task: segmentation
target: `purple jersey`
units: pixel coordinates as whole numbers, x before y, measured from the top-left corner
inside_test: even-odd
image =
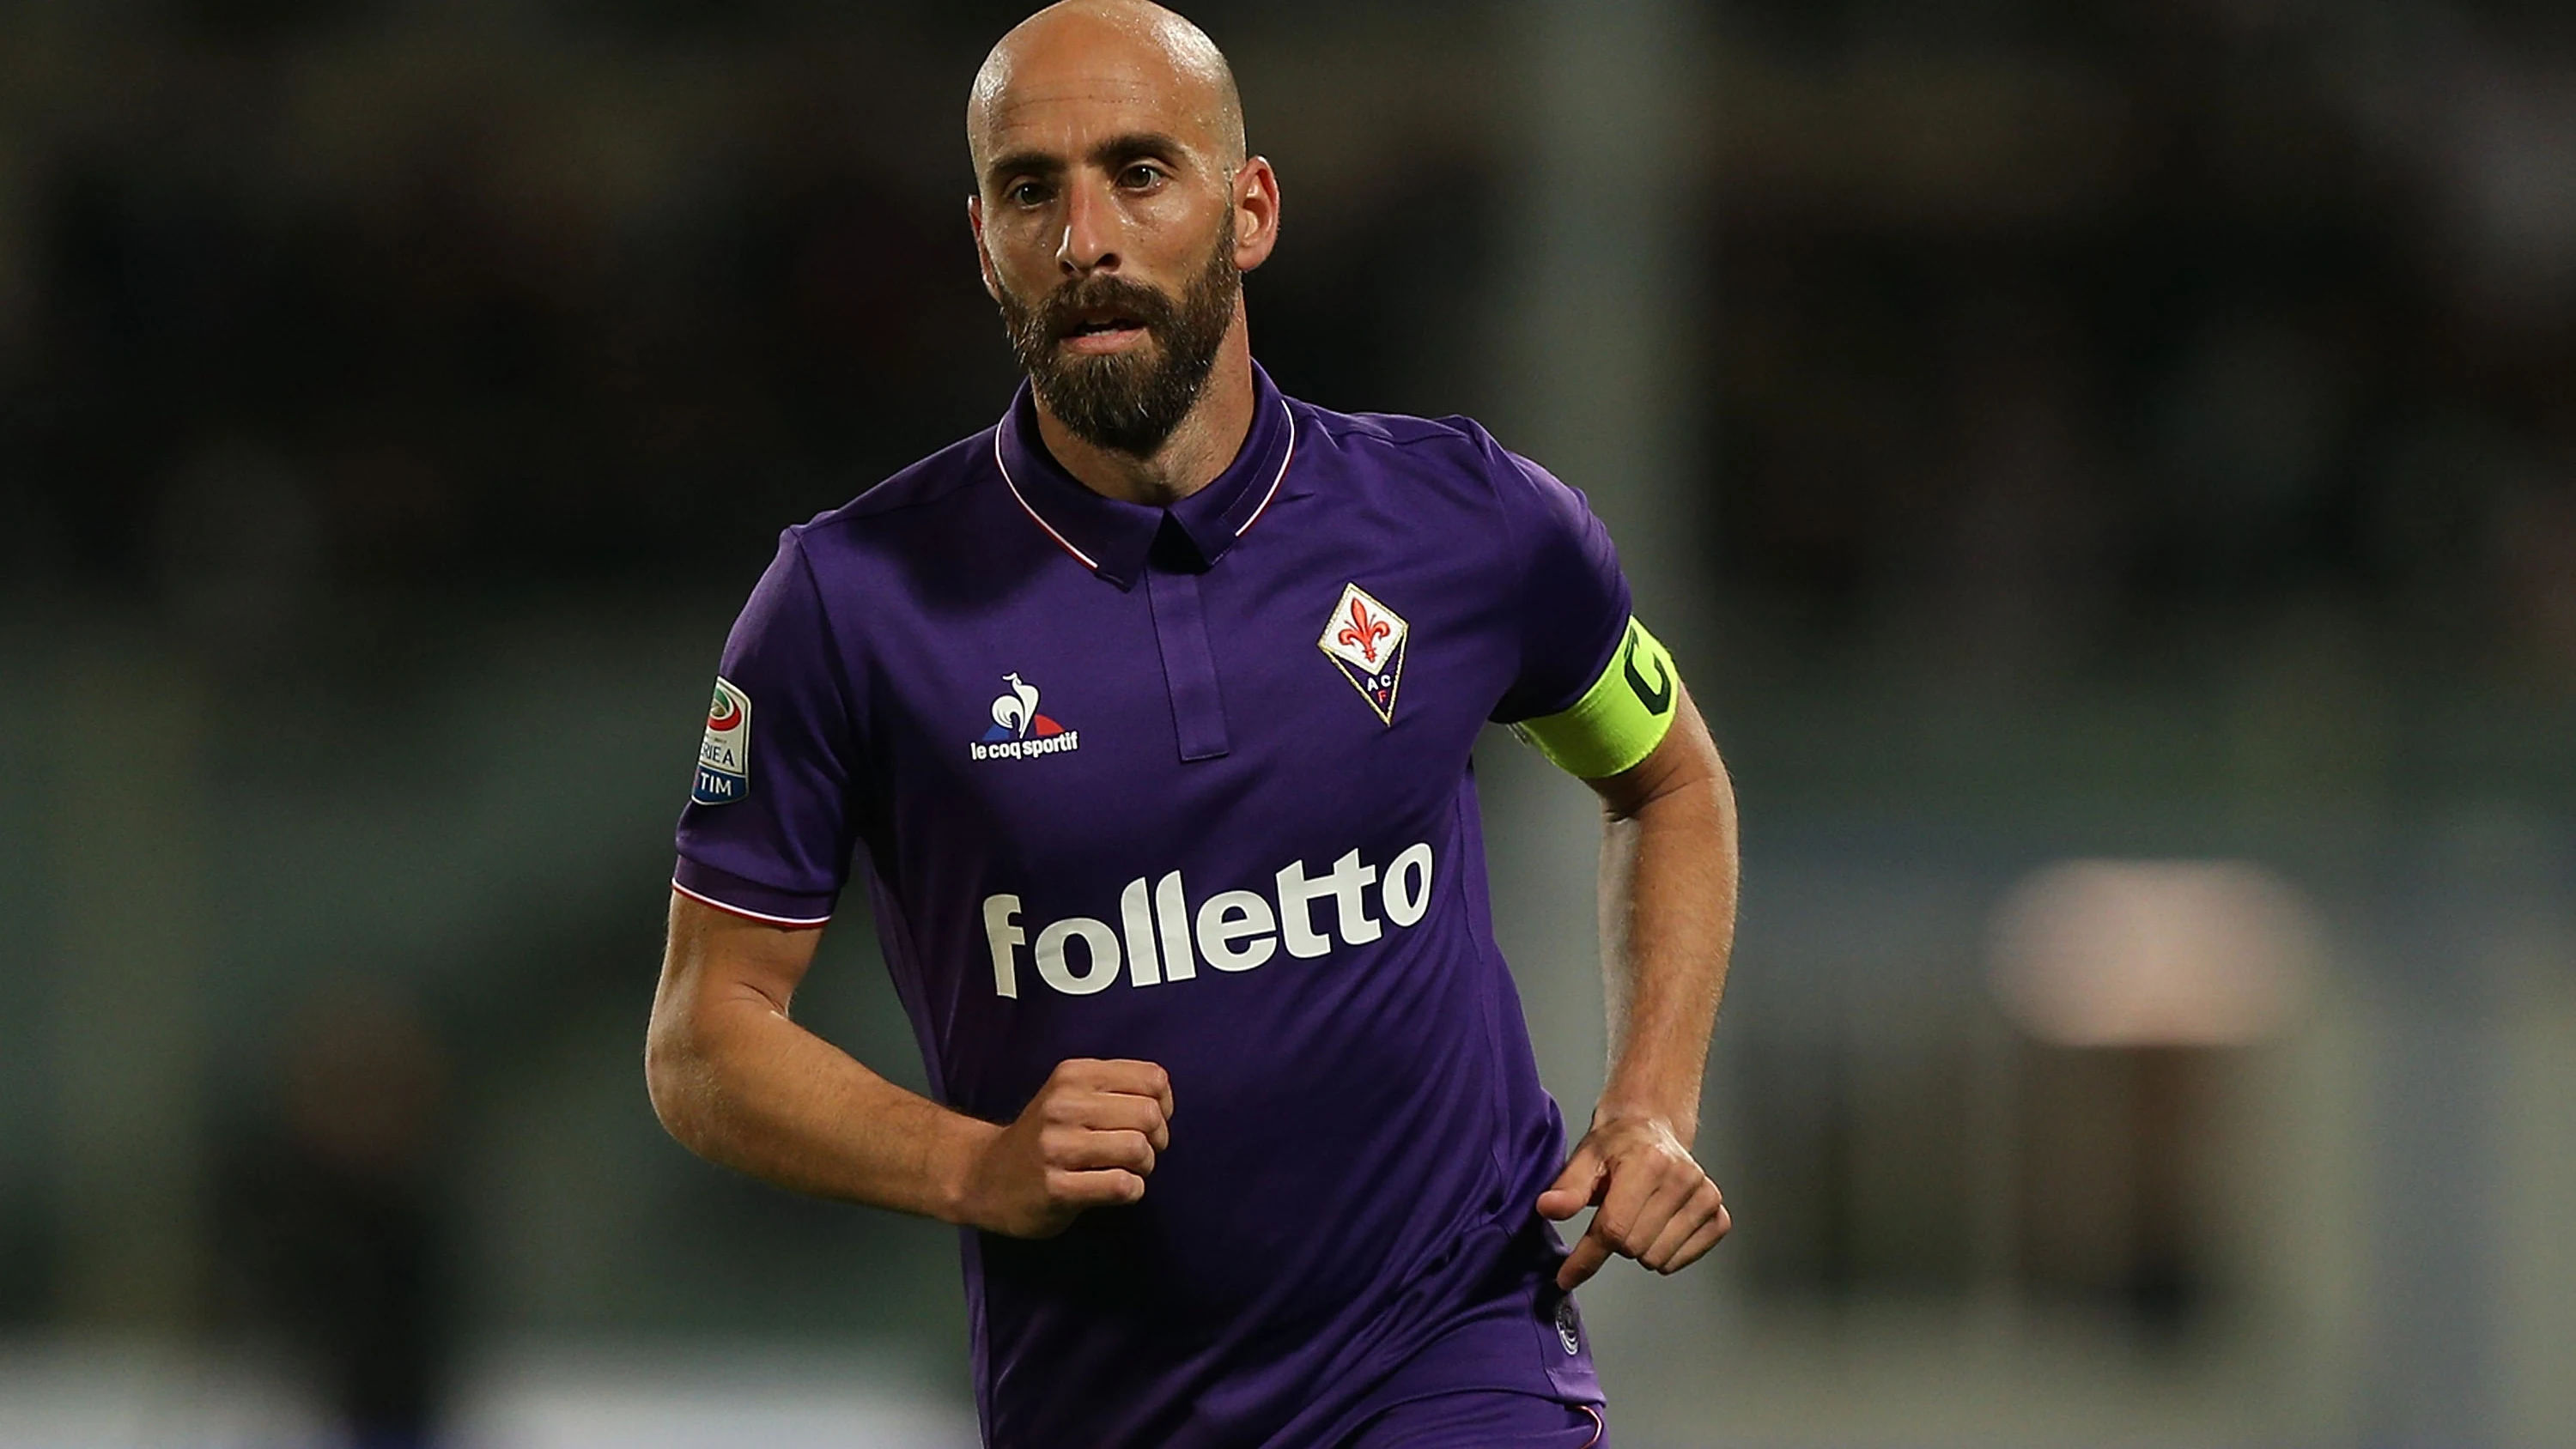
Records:
[[[1333,413],[1285,398],[1261,375],[1252,430],[1223,476],[1168,510],[1093,494],[1049,457],[1025,386],[1005,420],[787,534],[731,634],[679,848],[678,889],[725,910],[788,924],[825,920],[853,870],[865,876],[884,953],[942,1103],[1008,1122],[1066,1057],[1160,1062],[1174,1083],[1173,1133],[1139,1205],[1091,1210],[1051,1241],[963,1235],[976,1382],[987,1442],[1008,1449],[1326,1444],[1379,1407],[1399,1375],[1406,1394],[1506,1388],[1586,1404],[1600,1399],[1578,1317],[1547,1280],[1563,1250],[1532,1204],[1562,1164],[1563,1123],[1539,1081],[1513,982],[1493,939],[1470,755],[1481,726],[1565,710],[1599,676],[1623,637],[1630,598],[1607,535],[1579,495],[1466,421]]]

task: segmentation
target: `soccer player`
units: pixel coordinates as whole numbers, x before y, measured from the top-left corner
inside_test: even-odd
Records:
[[[1598,1446],[1603,1402],[1572,1291],[1615,1253],[1667,1273],[1701,1258],[1730,1226],[1719,1192],[1689,1153],[1732,928],[1736,866],[1732,797],[1720,760],[1668,654],[1636,618],[1610,541],[1579,495],[1466,420],[1339,414],[1284,397],[1252,360],[1240,281],[1277,243],[1282,201],[1272,166],[1248,152],[1227,63],[1197,28],[1144,0],[1071,0],[1026,20],[990,53],[967,107],[976,253],[1028,382],[1000,421],[787,534],[729,637],[686,813],[646,1069],[660,1119],[693,1150],[785,1186],[959,1224],[983,1435],[1001,1449]],[[1487,720],[1508,722],[1606,802],[1601,908],[1613,1051],[1604,1093],[1569,1156],[1491,926],[1470,750]],[[908,1094],[792,1022],[789,1003],[850,875],[864,879],[884,954],[928,1064],[931,1098]],[[1550,1224],[1599,1207],[1570,1253]]]

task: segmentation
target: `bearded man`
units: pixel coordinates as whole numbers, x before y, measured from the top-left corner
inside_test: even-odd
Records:
[[[1194,25],[1144,0],[1069,0],[1013,29],[980,70],[967,109],[976,253],[1028,382],[1001,421],[786,534],[728,641],[678,847],[667,953],[649,1035],[647,1077],[662,1122],[693,1150],[790,1188],[938,1218],[961,1227],[982,1432],[996,1449],[1599,1446],[1604,1406],[1573,1290],[1616,1254],[1668,1274],[1702,1257],[1730,1227],[1721,1195],[1689,1153],[1734,919],[1733,800],[1720,759],[1666,652],[1634,617],[1612,544],[1579,495],[1469,421],[1333,413],[1283,396],[1252,360],[1241,282],[1278,241],[1279,180],[1247,146],[1226,61]],[[1612,1050],[1606,1088],[1570,1155],[1492,932],[1470,751],[1487,721],[1506,722],[1605,801],[1602,895]],[[857,875],[929,1069],[930,1097],[900,1089],[792,1022],[788,1006],[842,890]],[[1599,1209],[1570,1252],[1551,1224]]]

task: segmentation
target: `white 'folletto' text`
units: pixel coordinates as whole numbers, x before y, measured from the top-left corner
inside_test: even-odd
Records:
[[[1140,876],[1121,890],[1117,923],[1082,915],[1055,921],[1038,930],[1033,945],[1021,921],[1022,897],[1000,892],[983,898],[982,913],[998,995],[1017,999],[1023,946],[1040,982],[1065,995],[1089,995],[1106,989],[1123,977],[1136,988],[1195,979],[1201,959],[1217,971],[1244,972],[1263,966],[1283,950],[1292,958],[1319,958],[1339,943],[1358,946],[1379,940],[1387,925],[1409,929],[1429,910],[1434,862],[1429,844],[1416,844],[1399,853],[1383,870],[1363,862],[1357,849],[1344,853],[1324,874],[1310,876],[1302,859],[1276,871],[1271,895],[1239,889],[1218,892],[1192,904],[1178,869],[1152,881]]]

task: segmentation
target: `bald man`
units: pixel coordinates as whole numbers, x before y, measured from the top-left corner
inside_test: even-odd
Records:
[[[1279,180],[1247,147],[1226,60],[1194,25],[1138,0],[1079,0],[1034,15],[992,50],[967,109],[975,251],[1028,381],[999,422],[786,534],[725,647],[678,846],[667,953],[649,1035],[647,1077],[662,1122],[694,1151],[783,1185],[960,1225],[982,1427],[996,1449],[1596,1446],[1604,1408],[1574,1290],[1616,1255],[1669,1274],[1705,1255],[1730,1226],[1720,1195],[1689,1152],[1732,930],[1736,866],[1732,797],[1721,762],[1668,654],[1634,615],[1613,546],[1578,494],[1468,421],[1339,414],[1284,397],[1252,359],[1241,281],[1278,243]],[[1607,1086],[1570,1154],[1492,933],[1470,752],[1494,720],[1597,789],[1607,816],[1601,895],[1612,1048]],[[905,1092],[792,1022],[788,1004],[852,875],[865,880],[879,941],[928,1063],[930,1096]],[[1570,1253],[1551,1224],[1598,1209]]]

